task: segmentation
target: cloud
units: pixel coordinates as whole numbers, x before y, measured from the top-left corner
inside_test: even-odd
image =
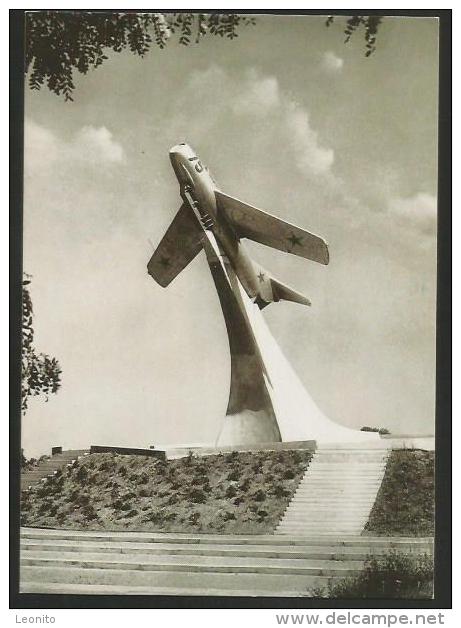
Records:
[[[25,119],[25,173],[29,173],[43,170],[58,165],[71,165],[118,164],[122,163],[125,158],[124,150],[120,143],[113,139],[112,133],[104,126],[99,127],[87,126],[82,127],[70,140],[65,140],[45,127],[38,124],[33,119]]]
[[[330,73],[336,73],[341,71],[344,64],[344,60],[331,51],[326,51],[322,56],[321,63],[321,67],[326,71]]]
[[[226,122],[233,117],[232,123],[242,129],[243,125],[251,127],[251,136],[254,142],[261,141],[261,146],[270,137],[277,149],[281,147],[289,149],[297,167],[305,176],[328,174],[334,162],[334,151],[321,145],[317,132],[312,128],[307,109],[302,105],[296,102],[282,90],[276,77],[262,74],[253,67],[235,77],[214,65],[203,71],[195,71],[188,82],[187,101],[190,108],[192,99],[203,99],[204,103],[199,102],[199,108],[206,107],[206,132],[210,132],[213,126],[221,125],[220,129],[222,134],[222,116],[226,114]],[[194,128],[193,123],[188,123],[188,132],[197,135],[203,134],[203,129]],[[215,103],[210,102],[209,95],[214,92],[220,95]],[[263,134],[264,138],[258,136],[258,132]]]
[[[277,79],[274,77],[261,77],[252,69],[247,75],[244,82],[245,88],[242,94],[238,95],[232,105],[233,113],[240,114],[256,114],[267,113],[271,110],[277,109],[281,104],[281,95]]]
[[[76,135],[70,147],[76,158],[84,158],[93,162],[116,163],[122,162],[124,158],[124,152],[122,146],[117,142],[113,140],[112,133],[104,126],[97,128],[90,126],[84,126]]]
[[[388,210],[390,214],[394,215],[399,222],[404,226],[417,229],[426,234],[435,234],[437,221],[437,200],[435,196],[425,193],[420,192],[411,197],[391,199]]]
[[[284,122],[287,129],[291,136],[291,141],[295,150],[298,168],[302,171],[310,170],[314,174],[323,174],[328,172],[332,167],[334,160],[334,153],[333,149],[327,149],[320,146],[317,133],[311,127],[307,111],[293,103],[287,103],[285,106],[285,118]]]

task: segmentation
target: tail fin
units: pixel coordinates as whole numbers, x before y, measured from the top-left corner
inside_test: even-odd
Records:
[[[273,293],[274,301],[284,300],[299,303],[304,305],[311,306],[311,303],[309,299],[300,293],[282,283],[274,278],[271,277],[272,293]]]
[[[290,287],[284,284],[270,274],[269,272],[252,259],[252,264],[259,281],[259,288],[255,303],[262,309],[271,303],[283,300],[294,302],[309,306],[311,305],[310,300],[302,294]]]

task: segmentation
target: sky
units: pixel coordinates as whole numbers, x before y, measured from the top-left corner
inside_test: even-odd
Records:
[[[34,307],[35,347],[58,358],[62,369],[62,388],[48,399],[33,398],[22,421],[22,444],[27,456],[48,453],[51,447],[78,448],[96,444],[146,447],[163,443],[213,443],[219,430],[229,394],[230,359],[224,320],[203,252],[164,290],[147,275],[146,264],[181,203],[178,186],[168,158],[168,148],[181,141],[191,144],[225,192],[320,235],[330,243],[330,265],[323,266],[252,243],[247,247],[256,261],[312,300],[312,308],[286,302],[269,305],[263,314],[278,343],[323,413],[342,425],[386,427],[396,434],[432,434],[434,430],[437,183],[437,130],[438,46],[436,18],[386,18],[379,32],[376,52],[366,59],[360,33],[345,45],[341,17],[327,29],[321,17],[258,16],[256,26],[242,29],[234,42],[211,37],[185,49],[172,40],[164,50],[155,49],[142,60],[128,52],[112,55],[100,68],[76,79],[74,102],[67,102],[46,90],[25,93],[24,270],[32,275],[31,292]]]

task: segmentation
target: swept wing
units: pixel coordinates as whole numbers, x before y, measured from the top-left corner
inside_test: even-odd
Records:
[[[202,248],[202,242],[203,232],[190,208],[184,203],[180,208],[149,262],[147,267],[149,273],[161,286],[166,287],[195,257]]]
[[[220,191],[215,191],[218,208],[223,212],[240,238],[247,238],[279,250],[297,255],[325,265],[329,263],[329,253],[327,243],[320,237],[274,216],[262,210],[258,209]]]

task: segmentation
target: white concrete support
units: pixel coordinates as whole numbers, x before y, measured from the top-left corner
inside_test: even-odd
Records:
[[[220,251],[212,233],[207,232],[208,240],[205,244],[207,258],[220,300],[227,328],[231,357],[231,382],[228,408],[216,444],[220,446],[275,442],[314,440],[318,443],[339,442],[353,443],[376,441],[380,438],[376,433],[364,432],[347,428],[330,420],[322,413],[306,390],[274,339],[258,306],[251,301],[226,258]]]

